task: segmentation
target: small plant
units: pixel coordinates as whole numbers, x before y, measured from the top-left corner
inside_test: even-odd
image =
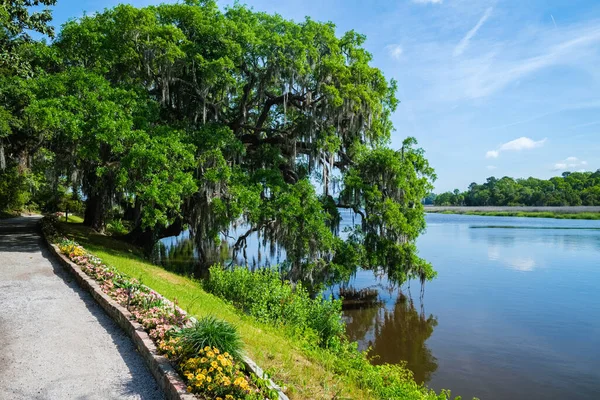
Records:
[[[188,383],[188,392],[210,395],[211,398],[231,399],[238,398],[261,398],[257,396],[252,396],[254,389],[250,384],[248,378],[242,373],[231,355],[226,352],[222,354],[218,348],[208,346],[199,350],[196,357],[190,358],[180,364],[180,368]]]
[[[174,334],[180,339],[179,344],[182,346],[183,352],[187,357],[195,357],[200,351],[206,347],[215,347],[231,355],[236,360],[240,360],[242,353],[242,342],[236,327],[225,321],[209,316],[199,320],[192,326],[188,328],[184,328]]]
[[[112,235],[124,235],[128,233],[128,230],[124,223],[123,223],[121,219],[115,219],[108,223],[107,226],[107,231]]]

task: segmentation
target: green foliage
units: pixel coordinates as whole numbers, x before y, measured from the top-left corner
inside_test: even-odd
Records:
[[[438,206],[574,206],[600,206],[600,170],[593,172],[565,172],[559,177],[554,177],[547,180],[543,180],[530,177],[526,179],[515,179],[508,177],[498,179],[491,177],[483,184],[472,183],[467,191],[461,193],[458,189],[438,195],[433,203]]]
[[[207,316],[198,320],[190,327],[181,329],[173,335],[180,338],[178,343],[182,346],[182,350],[185,358],[197,357],[200,350],[204,349],[205,347],[216,348],[223,352],[227,352],[236,360],[241,360],[243,344],[236,327],[229,323],[211,316]]]
[[[22,74],[28,74],[30,71],[29,59],[23,57],[21,49],[32,41],[28,31],[33,31],[53,37],[54,35],[54,29],[49,23],[51,20],[51,12],[48,7],[56,4],[56,0],[3,0],[0,4],[0,76],[4,72]],[[38,9],[41,6],[47,6],[42,10]]]
[[[2,171],[0,169],[0,211],[19,211],[24,208],[29,198],[26,177],[18,173],[17,167],[12,167]]]
[[[252,272],[245,268],[238,267],[231,270],[226,270],[218,266],[213,266],[210,270],[210,277],[204,284],[207,290],[230,301],[237,306],[260,321],[276,325],[285,325],[297,331],[300,335],[315,336],[318,344],[324,347],[329,347],[338,342],[344,330],[344,326],[341,320],[341,301],[323,298],[319,296],[312,300],[306,289],[300,284],[292,286],[289,281],[282,282],[279,273],[273,270],[260,270],[256,272]]]
[[[107,224],[107,232],[111,234],[112,235],[125,235],[129,230],[125,225],[121,219],[113,219],[112,221]]]
[[[362,218],[362,225],[356,229],[351,240],[358,244],[363,243],[365,250],[362,260],[363,265],[372,268],[384,268],[391,279],[402,282],[409,278],[417,277],[423,282],[436,276],[431,265],[416,255],[415,239],[425,230],[423,206],[420,202],[433,187],[432,182],[436,177],[420,149],[414,148],[417,142],[413,137],[404,140],[402,150],[396,151],[386,148],[376,148],[372,150],[363,150],[356,155],[357,162],[344,177],[344,187],[340,196],[341,202],[359,212]]]
[[[338,374],[346,374],[360,385],[371,392],[378,399],[411,399],[446,400],[452,398],[450,391],[443,390],[438,394],[420,385],[414,381],[412,372],[402,364],[389,364],[373,365],[369,360],[366,353],[357,351],[356,343],[351,344],[346,342],[335,352],[335,362],[332,366]],[[460,400],[459,396],[456,400]]]

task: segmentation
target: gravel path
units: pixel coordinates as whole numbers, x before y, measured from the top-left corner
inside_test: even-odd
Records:
[[[0,399],[142,399],[146,400],[165,399],[161,391],[131,341],[94,301],[90,295],[81,289],[66,271],[58,263],[51,259],[37,232],[36,225],[38,217],[21,217],[0,221]]]

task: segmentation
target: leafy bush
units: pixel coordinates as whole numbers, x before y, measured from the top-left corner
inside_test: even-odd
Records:
[[[107,226],[107,231],[112,235],[124,235],[128,233],[128,230],[124,223],[123,223],[121,219],[115,219],[108,223]]]
[[[188,328],[184,328],[174,335],[179,338],[184,354],[189,357],[195,357],[206,347],[215,347],[231,355],[233,359],[240,360],[243,346],[240,336],[236,328],[228,322],[209,316],[199,320],[192,326]]]
[[[320,296],[312,300],[307,290],[301,284],[293,285],[286,281],[282,282],[277,271],[265,269],[253,273],[245,268],[238,267],[231,270],[226,270],[218,266],[213,266],[210,270],[210,277],[205,283],[205,288],[214,294],[230,301],[235,305],[262,322],[289,326],[305,335],[316,335],[319,345],[326,348],[337,342],[343,334],[344,330],[341,314],[341,300],[324,299]]]

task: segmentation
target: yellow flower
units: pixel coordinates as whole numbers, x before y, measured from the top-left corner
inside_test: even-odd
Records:
[[[206,381],[210,383],[212,380],[213,379],[209,376],[207,376],[206,379]]]
[[[215,356],[213,352],[211,351],[207,351],[206,355],[210,358],[214,358]]]
[[[205,357],[202,357],[200,361],[203,363],[205,363],[209,360]]]
[[[213,350],[215,354],[219,354],[219,350],[218,349],[213,347]]]
[[[187,392],[190,393],[192,392],[192,387],[191,386],[187,386]]]
[[[210,347],[208,346],[207,345],[204,349],[204,351],[208,351],[206,352],[210,351]]]

